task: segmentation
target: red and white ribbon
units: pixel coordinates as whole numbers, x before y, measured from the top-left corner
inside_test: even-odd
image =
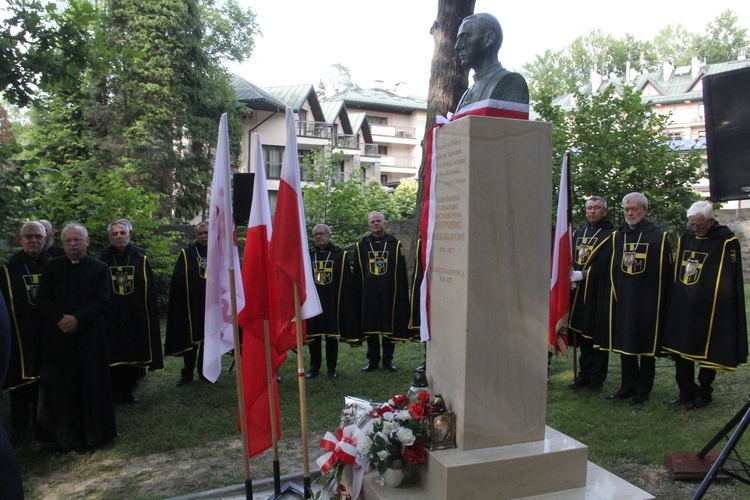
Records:
[[[353,432],[346,432],[348,428],[343,429],[338,429],[336,436],[327,431],[319,447],[329,451],[315,461],[323,473],[325,473],[338,462],[340,461],[347,465],[354,465],[358,454],[357,443],[353,436]]]

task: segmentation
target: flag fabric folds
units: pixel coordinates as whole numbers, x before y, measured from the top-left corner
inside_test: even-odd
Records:
[[[278,398],[278,384],[275,376],[279,367],[286,359],[286,345],[278,349],[278,310],[277,306],[278,284],[276,269],[270,258],[270,244],[272,233],[272,224],[260,135],[256,133],[252,135],[255,160],[255,173],[251,208],[244,251],[242,274],[246,305],[239,317],[240,324],[243,328],[242,351],[242,371],[248,447],[248,456],[252,457],[271,447],[273,443],[268,386],[264,322],[268,321],[272,379],[272,386],[276,420],[277,438],[281,438],[281,425]]]
[[[226,113],[221,116],[218,136],[210,203],[205,312],[205,326],[203,374],[211,383],[217,380],[221,370],[221,356],[234,348],[233,315],[244,307],[244,300],[237,247],[235,238],[231,202],[229,142],[227,118]],[[230,273],[234,274],[236,306],[233,311],[230,287]]]
[[[294,114],[291,108],[286,107],[286,118],[287,139],[283,158],[274,221],[274,229],[270,244],[271,258],[279,269],[279,315],[284,335],[280,342],[289,342],[288,349],[296,346],[294,329],[295,309],[293,288],[296,283],[299,289],[300,307],[300,320],[319,315],[322,310],[315,286],[313,282],[301,189],[299,163]]]
[[[570,306],[570,275],[572,268],[572,251],[569,182],[568,154],[563,158],[559,191],[555,232],[552,253],[550,300],[548,343],[550,347],[550,353],[555,351],[565,354],[567,346],[567,336],[558,334],[562,328],[567,326]]]

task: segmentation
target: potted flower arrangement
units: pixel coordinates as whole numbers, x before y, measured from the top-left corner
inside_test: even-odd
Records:
[[[371,418],[362,429],[365,437],[356,444],[359,451],[379,473],[384,474],[387,469],[402,469],[410,465],[418,466],[424,464],[426,459],[426,449],[425,445],[429,445],[429,416],[432,412],[429,392],[422,391],[418,394],[417,401],[411,402],[406,395],[397,395],[371,413]]]
[[[360,423],[339,429],[336,436],[328,432],[320,447],[330,451],[318,459],[322,474],[316,482],[322,485],[324,489],[331,492],[333,498],[357,498],[360,490],[364,473],[372,468],[376,469],[385,478],[387,483],[390,474],[403,476],[403,470],[409,467],[419,466],[425,463],[430,439],[429,417],[433,412],[428,391],[421,391],[413,402],[405,395],[398,395],[368,413],[368,418]],[[351,477],[351,482],[343,480],[344,476]],[[343,474],[346,470],[351,474]]]

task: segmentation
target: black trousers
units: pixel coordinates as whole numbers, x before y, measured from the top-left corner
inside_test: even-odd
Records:
[[[35,424],[39,382],[37,381],[14,389],[9,391],[11,426],[13,433],[18,435],[27,433],[31,424]]]
[[[184,380],[192,380],[194,377],[194,372],[196,369],[200,378],[203,378],[202,366],[203,364],[203,345],[202,343],[183,353],[183,359],[184,367],[181,371],[181,378]]]
[[[333,337],[325,337],[326,345],[326,364],[328,372],[335,372],[337,364],[338,350],[338,339]],[[322,364],[322,336],[316,336],[309,342],[310,364],[310,369],[320,369]]]
[[[622,379],[620,392],[628,395],[630,394],[644,396],[648,396],[652,390],[655,374],[655,357],[651,356],[647,356],[629,355],[621,354]]]
[[[679,394],[687,399],[695,397],[700,397],[705,398],[710,397],[713,391],[712,384],[716,376],[716,371],[710,368],[700,367],[698,373],[698,384],[695,383],[695,375],[694,362],[690,360],[680,357],[675,357],[675,379],[679,389]]]
[[[606,379],[608,370],[609,352],[593,348],[593,339],[586,338],[580,335],[575,335],[575,342],[580,352],[579,363],[578,383],[591,386],[602,385]]]
[[[384,365],[392,363],[395,348],[395,344],[391,340],[389,336],[375,334],[367,335],[367,356],[369,363],[375,366],[379,364],[381,360],[381,337],[382,339],[382,360]]]

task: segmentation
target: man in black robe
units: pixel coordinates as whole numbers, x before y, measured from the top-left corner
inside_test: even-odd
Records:
[[[62,230],[62,242],[66,255],[50,260],[45,264],[37,296],[37,306],[45,321],[43,360],[39,392],[38,426],[37,439],[55,442],[64,449],[89,449],[111,442],[117,435],[109,372],[109,366],[104,319],[110,294],[109,276],[106,265],[86,255],[89,242],[87,228],[71,222]]]
[[[0,419],[0,498],[17,499],[23,499],[24,495],[19,461],[12,447],[1,418]],[[11,345],[11,332],[10,321],[4,298],[0,296],[0,386],[3,385],[10,357]]]
[[[174,267],[170,287],[165,343],[165,355],[183,356],[184,366],[176,385],[180,387],[192,381],[196,367],[201,378],[202,374],[204,329],[207,262],[208,222],[203,220],[195,228],[195,241],[181,250]]]
[[[707,406],[712,400],[712,386],[717,370],[735,371],[738,365],[746,364],[748,352],[747,328],[740,245],[733,232],[715,220],[713,210],[709,203],[699,200],[687,210],[688,228],[678,243],[671,293],[663,344],[664,350],[674,356],[679,395],[670,403],[686,405],[687,410]],[[695,384],[694,362],[699,364],[698,379],[699,385]]]
[[[381,360],[385,369],[392,372],[397,371],[397,366],[392,363],[396,342],[404,342],[408,337],[407,327],[409,312],[406,267],[399,240],[385,232],[387,224],[381,212],[371,212],[368,217],[368,226],[371,233],[357,244],[354,275],[356,291],[359,295],[359,302],[361,314],[361,334],[366,337],[368,363],[361,371],[376,371]],[[380,337],[382,337],[382,358],[381,353]]]
[[[622,378],[619,390],[607,397],[611,400],[631,399],[631,405],[639,405],[648,400],[653,384],[655,373],[655,356],[661,352],[660,343],[672,265],[671,249],[666,232],[644,217],[648,210],[648,200],[642,193],[634,192],[625,196],[622,202],[626,223],[595,251],[590,260],[588,280],[595,279],[600,283],[596,305],[590,311],[587,305],[583,331],[594,332],[594,348],[617,352],[621,355]]]
[[[40,222],[26,222],[19,231],[19,241],[23,249],[10,258],[7,264],[3,266],[0,278],[0,285],[11,320],[11,346],[9,370],[2,389],[9,392],[11,415],[12,439],[16,442],[23,440],[28,434],[29,427],[35,419],[38,394],[38,381],[41,369],[42,340],[44,324],[37,308],[36,297],[44,263],[51,257],[44,251],[45,229]]]
[[[595,296],[597,292],[597,284],[583,279],[585,266],[597,247],[601,245],[615,231],[615,227],[607,218],[607,204],[605,199],[599,196],[591,196],[586,201],[586,213],[587,223],[579,227],[573,234],[574,277],[571,281],[574,288],[571,293],[571,302],[569,326],[569,344],[577,346],[580,350],[579,371],[574,381],[570,383],[569,388],[587,387],[593,390],[600,390],[606,380],[609,356],[607,351],[594,349],[593,342],[594,332],[586,332],[583,327],[584,311],[587,297]],[[594,300],[589,297],[589,304],[595,304]]]
[[[106,317],[107,333],[113,390],[116,403],[135,403],[139,400],[133,393],[144,368],[158,370],[163,368],[156,286],[150,265],[144,252],[130,243],[131,225],[126,219],[119,219],[109,225],[108,230],[111,245],[103,250],[100,260],[108,265],[112,292]]]
[[[313,228],[314,248],[310,250],[310,258],[313,277],[323,311],[321,314],[306,320],[306,332],[310,355],[310,367],[306,375],[308,379],[317,377],[322,364],[322,341],[325,337],[326,347],[326,361],[328,378],[335,380],[338,376],[336,372],[339,340],[352,342],[357,340],[354,323],[352,296],[352,282],[353,278],[347,252],[330,241],[331,233],[330,227],[325,224],[318,224]]]

